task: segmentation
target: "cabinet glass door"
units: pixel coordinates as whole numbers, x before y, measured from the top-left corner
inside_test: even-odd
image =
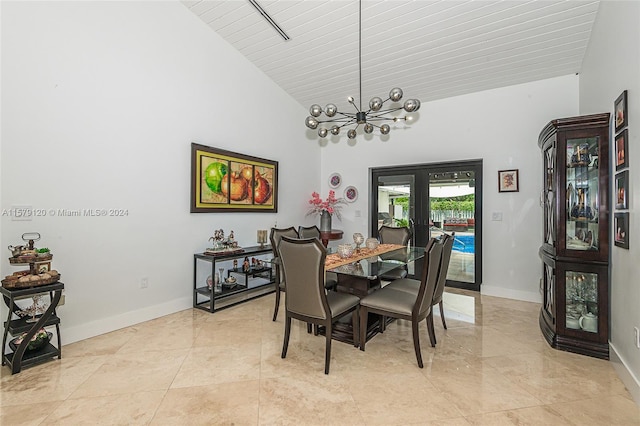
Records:
[[[598,222],[599,200],[598,188],[599,182],[599,137],[567,139],[566,146],[566,157],[567,161],[566,174],[566,250],[599,251],[599,233]]]
[[[566,306],[566,328],[572,329],[598,334],[598,274],[578,271],[568,271],[565,272]]]

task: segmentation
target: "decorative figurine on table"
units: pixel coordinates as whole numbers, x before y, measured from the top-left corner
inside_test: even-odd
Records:
[[[243,264],[243,271],[245,272],[249,272],[250,270],[250,265],[248,257],[245,257]]]
[[[213,242],[214,249],[218,250],[223,248],[222,247],[224,239],[224,230],[220,229],[216,230],[214,230],[214,235],[208,239]]]
[[[239,260],[235,259],[233,261],[233,268],[236,269],[238,268],[238,261]]]
[[[43,314],[47,310],[48,306],[43,300],[41,294],[39,294],[32,297],[33,304],[17,312],[18,316],[22,317],[29,316],[29,318],[25,321],[28,323],[34,323],[38,321],[37,316]]]

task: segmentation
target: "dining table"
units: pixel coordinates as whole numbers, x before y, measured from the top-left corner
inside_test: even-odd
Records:
[[[325,271],[337,274],[337,284],[336,291],[355,295],[361,298],[381,288],[380,276],[396,268],[400,268],[413,263],[415,271],[421,271],[425,251],[424,247],[406,246],[391,244],[380,244],[375,249],[363,248],[355,249],[351,256],[342,258],[334,248],[329,249],[325,263]],[[332,335],[334,339],[353,344],[353,327],[351,323],[351,318],[347,316],[335,324]],[[366,335],[368,340],[377,334],[380,328],[380,316],[376,314],[370,314]]]

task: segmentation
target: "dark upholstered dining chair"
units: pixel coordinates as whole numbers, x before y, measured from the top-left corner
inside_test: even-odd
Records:
[[[444,329],[447,329],[444,313],[443,304],[443,295],[453,246],[455,238],[455,231],[450,234],[443,233],[439,240],[443,247],[436,285],[434,290],[434,294],[432,300],[432,306],[439,305],[440,314]],[[401,291],[417,294],[419,287],[419,283],[411,280],[398,280],[389,284],[388,287]],[[437,342],[433,325],[433,318],[429,322],[431,327],[430,336],[432,346],[435,346]],[[433,311],[428,315],[433,316]]]
[[[278,245],[283,236],[298,238],[298,233],[294,227],[289,227],[287,228],[271,228],[270,235],[270,241],[273,253],[275,265],[276,265],[275,291],[276,295],[274,311],[273,317],[273,321],[276,321],[280,303],[281,292],[286,292],[285,282],[280,263],[280,256],[278,252]]]
[[[359,298],[350,294],[327,291],[324,285],[326,250],[319,240],[314,238],[306,239],[295,239],[284,236],[281,240],[278,249],[287,287],[285,305],[285,331],[281,358],[286,357],[290,335],[291,325],[291,319],[297,319],[312,324],[325,327],[325,374],[329,373],[333,324],[345,315],[352,314],[354,340],[356,347],[358,343],[359,318],[358,314]]]
[[[442,252],[442,244],[438,243],[432,237],[427,244],[418,293],[415,294],[395,289],[387,286],[361,299],[360,304],[360,321],[361,325],[360,350],[365,351],[368,313],[373,313],[381,315],[381,327],[387,317],[407,320],[411,322],[415,354],[419,368],[423,368],[419,337],[419,323],[425,318],[430,339],[433,343],[431,333],[433,320],[431,315],[432,299],[435,289]],[[417,281],[408,278],[404,278],[398,281],[410,280]]]
[[[408,227],[398,227],[382,226],[378,232],[380,243],[387,244],[396,244],[406,246],[411,238],[411,233]],[[406,265],[393,269],[380,275],[380,279],[388,281],[392,281],[406,277],[408,272]]]
[[[444,242],[441,266],[439,271],[438,278],[432,302],[432,306],[439,305],[440,316],[445,330],[447,329],[444,313],[443,302],[443,295],[452,252],[452,248],[455,240],[455,232],[452,232]],[[435,345],[435,333],[433,333],[434,343]]]
[[[316,225],[308,227],[299,226],[298,229],[299,238],[303,239],[308,238],[315,238],[320,240],[320,230]],[[327,272],[325,279],[325,287],[328,289],[334,289],[337,285],[337,275],[332,272]]]

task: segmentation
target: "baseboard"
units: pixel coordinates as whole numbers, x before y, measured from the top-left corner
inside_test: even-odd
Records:
[[[542,299],[541,295],[538,290],[529,292],[516,290],[500,287],[483,284],[481,286],[481,294],[483,295],[499,297],[523,301],[538,303],[542,303]]]
[[[638,406],[640,406],[640,379],[630,370],[622,357],[621,357],[613,344],[609,341],[610,352],[609,350],[610,360],[612,363],[616,372]]]
[[[72,343],[120,329],[187,309],[192,308],[192,299],[188,297],[170,301],[162,304],[147,307],[137,310],[124,313],[120,315],[112,316],[102,319],[89,322],[76,326],[69,327],[63,326],[61,333],[61,338],[63,345]]]

